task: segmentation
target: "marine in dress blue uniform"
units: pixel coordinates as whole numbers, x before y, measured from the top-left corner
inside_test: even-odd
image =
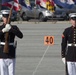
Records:
[[[3,15],[2,20],[3,18],[3,23],[0,27],[0,68],[1,74],[0,75],[15,75],[15,64],[16,52],[16,48],[14,44],[15,40],[15,36],[16,36],[21,39],[23,38],[23,35],[19,28],[15,25],[7,24],[7,20],[9,15],[9,10],[3,10],[2,13],[2,17]],[[7,31],[9,34],[9,52],[8,53],[4,53],[3,51],[5,43],[5,35]]]
[[[67,64],[67,69],[68,75],[76,75],[76,13],[70,13],[69,15],[71,24],[73,25],[65,29],[62,35],[62,39],[61,48],[61,52],[62,60],[64,64]]]

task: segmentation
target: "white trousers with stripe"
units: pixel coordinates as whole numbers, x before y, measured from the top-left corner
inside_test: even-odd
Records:
[[[1,74],[0,75],[15,75],[15,59],[0,59],[0,72]]]
[[[68,74],[71,75],[76,75],[76,62],[68,62],[67,60],[67,64]]]

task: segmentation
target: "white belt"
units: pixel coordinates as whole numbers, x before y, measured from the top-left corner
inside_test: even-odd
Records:
[[[68,44],[68,46],[76,46],[76,44]]]
[[[5,45],[5,42],[0,42],[1,45]],[[9,45],[14,45],[14,43],[9,43]]]

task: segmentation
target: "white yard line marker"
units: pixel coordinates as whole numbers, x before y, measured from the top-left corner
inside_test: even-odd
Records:
[[[45,51],[41,59],[36,67],[36,68],[33,73],[32,75],[35,75],[36,72],[43,59],[46,53],[49,48],[49,46],[48,46]]]

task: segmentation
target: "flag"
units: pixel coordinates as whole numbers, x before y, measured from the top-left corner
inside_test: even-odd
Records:
[[[52,6],[55,6],[54,1],[52,0],[50,2]]]
[[[26,4],[28,9],[31,9],[31,5],[29,0],[25,0],[25,4]]]
[[[40,5],[40,0],[35,0],[35,4]]]
[[[65,1],[69,4],[75,4],[73,0],[67,0]]]
[[[30,1],[28,0],[19,0],[19,4],[21,5],[22,9],[23,10],[27,9],[31,9]]]
[[[73,1],[76,5],[76,0],[74,0]]]
[[[35,4],[39,5],[46,8],[46,0],[35,0]]]
[[[55,8],[53,0],[49,0],[45,2],[46,6],[46,7],[49,11],[54,12],[55,10]]]
[[[19,0],[19,4],[22,6],[27,7],[26,2],[25,4],[25,0]]]
[[[46,4],[47,0],[36,0],[35,3],[40,5],[45,8],[46,8]],[[54,7],[54,1],[53,0],[49,0],[52,7],[53,5]]]
[[[29,0],[25,0],[26,5],[29,6],[30,6],[30,1]]]
[[[44,7],[45,9],[46,7],[46,0],[40,0],[40,5]]]
[[[2,0],[2,5],[7,6],[11,8],[13,4],[13,9],[16,11],[20,10],[19,1],[17,0]],[[14,1],[14,5],[13,3]]]
[[[54,0],[54,3],[59,6],[63,8],[68,8],[69,9],[73,8],[74,4],[73,0]]]

